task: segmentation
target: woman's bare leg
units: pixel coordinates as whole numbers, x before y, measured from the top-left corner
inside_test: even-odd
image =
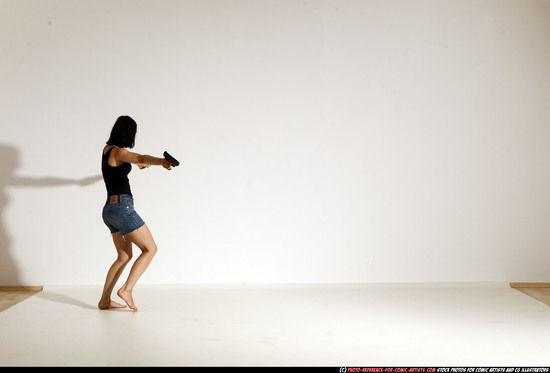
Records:
[[[112,235],[114,244],[117,251],[118,256],[116,260],[110,268],[107,275],[102,295],[97,307],[101,309],[116,308],[124,308],[127,307],[111,300],[111,294],[117,282],[125,267],[132,258],[132,242],[129,240],[124,238],[120,232],[118,232]]]
[[[134,303],[132,295],[132,292],[138,280],[147,268],[148,267],[157,251],[157,246],[147,225],[144,225],[133,232],[126,235],[125,238],[129,240],[141,249],[142,253],[137,259],[133,265],[127,280],[117,293],[128,305],[132,310],[137,311],[137,308]]]

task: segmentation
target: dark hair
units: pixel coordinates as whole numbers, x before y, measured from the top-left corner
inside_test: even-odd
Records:
[[[131,117],[127,116],[120,116],[116,121],[112,129],[109,140],[107,142],[108,145],[114,145],[119,147],[128,148],[133,148],[135,144],[135,137],[137,130],[137,124]]]

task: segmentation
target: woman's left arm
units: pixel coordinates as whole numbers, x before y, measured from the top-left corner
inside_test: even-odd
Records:
[[[116,158],[128,163],[132,163],[138,165],[157,165],[162,166],[167,169],[170,170],[172,166],[166,159],[162,158],[155,157],[148,155],[142,155],[137,153],[133,153],[123,148],[117,148],[115,155]]]

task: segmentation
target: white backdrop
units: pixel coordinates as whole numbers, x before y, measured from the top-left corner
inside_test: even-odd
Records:
[[[110,236],[100,217],[105,195],[103,181],[84,179],[100,175],[101,150],[118,115],[130,115],[138,122],[137,152],[159,156],[167,149],[183,163],[170,172],[157,168],[130,173],[137,209],[152,230],[160,250],[141,283],[209,283],[550,281],[550,0],[446,0],[159,0],[1,0],[0,5],[0,153],[2,160],[0,179],[0,285],[101,284],[115,256]]]

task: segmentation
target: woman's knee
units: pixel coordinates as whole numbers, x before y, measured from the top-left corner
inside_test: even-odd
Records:
[[[149,242],[145,244],[142,244],[138,245],[138,246],[142,252],[142,253],[147,254],[153,256],[157,253],[158,249],[156,243],[152,242]]]
[[[132,253],[122,252],[124,253],[119,253],[118,256],[117,261],[125,265],[132,260]]]
[[[147,246],[145,251],[152,255],[153,256],[157,253],[158,249],[157,245],[154,243],[152,243]]]

